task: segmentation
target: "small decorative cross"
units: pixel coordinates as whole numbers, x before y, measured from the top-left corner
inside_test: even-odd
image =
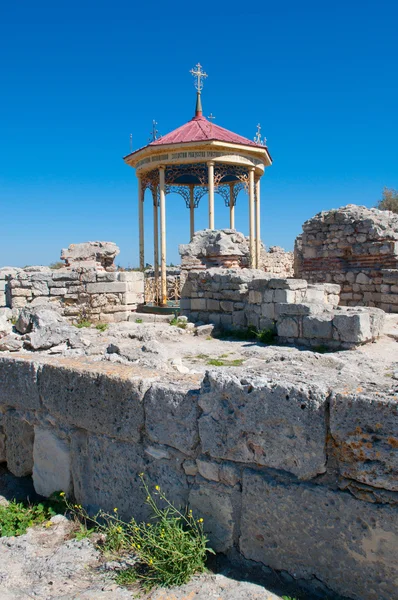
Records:
[[[211,121],[216,119],[216,117],[212,115],[212,112],[208,117],[209,121],[210,119]]]
[[[202,70],[202,66],[198,62],[195,68],[190,70],[190,73],[196,78],[195,85],[196,90],[197,90],[199,94],[203,88],[203,79],[207,78],[209,76]]]
[[[265,146],[266,144],[266,137],[262,138],[261,131],[261,126],[259,122],[257,125],[257,129],[255,137],[253,138],[255,142],[257,144]]]

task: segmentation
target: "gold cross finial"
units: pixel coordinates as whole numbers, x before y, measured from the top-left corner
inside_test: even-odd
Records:
[[[190,72],[195,78],[195,87],[198,93],[200,93],[203,88],[203,79],[207,78],[209,76],[202,70],[202,66],[198,62],[194,69],[191,69]]]
[[[266,138],[261,135],[261,126],[259,122],[257,126],[257,131],[255,136],[254,139],[255,143],[259,144],[260,145],[266,146]]]

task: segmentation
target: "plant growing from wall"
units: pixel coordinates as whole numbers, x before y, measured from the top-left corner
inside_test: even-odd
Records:
[[[171,503],[157,484],[152,494],[141,472],[140,477],[146,496],[146,502],[153,513],[148,522],[139,523],[133,518],[128,522],[120,518],[116,506],[111,514],[101,510],[91,518],[81,505],[72,504],[67,501],[68,508],[86,529],[90,528],[105,535],[104,551],[121,554],[134,552],[138,559],[137,566],[120,572],[117,577],[117,583],[128,584],[138,580],[147,589],[157,586],[166,587],[185,584],[194,574],[204,572],[208,552],[214,554],[203,531],[203,519],[194,517],[192,511],[180,511]],[[78,535],[83,536],[81,526]]]

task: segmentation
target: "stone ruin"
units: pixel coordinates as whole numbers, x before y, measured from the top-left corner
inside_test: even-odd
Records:
[[[241,233],[231,229],[211,230],[206,229],[195,233],[190,243],[178,246],[181,257],[181,267],[183,271],[198,270],[203,270],[215,267],[228,268],[248,268],[250,264],[249,239]],[[266,251],[265,247],[262,242],[259,264],[259,269],[284,277],[289,277],[293,275],[293,253],[285,252],[282,248],[275,246]]]
[[[98,270],[103,269],[109,271],[115,271],[116,267],[114,261],[120,250],[114,242],[105,242],[97,241],[95,242],[88,242],[72,244],[66,249],[61,249],[61,260],[65,260],[65,267],[69,267],[76,268],[80,267],[97,269]]]
[[[57,310],[59,314],[74,322],[80,319],[86,319],[105,323],[123,321],[144,302],[144,274],[136,271],[117,271],[113,261],[120,251],[114,242],[87,242],[79,244],[71,244],[67,250],[62,250],[61,257],[65,262],[65,268],[53,269],[43,266],[31,266],[23,269],[3,267],[0,271],[0,305],[15,310],[19,310],[25,307],[33,307],[45,304]]]
[[[313,283],[329,282],[341,285],[340,305],[378,307],[387,312],[398,313],[398,215],[388,211],[382,211],[354,205],[349,205],[340,209],[321,212],[303,224],[303,233],[297,238],[295,246],[294,265],[295,276]]]

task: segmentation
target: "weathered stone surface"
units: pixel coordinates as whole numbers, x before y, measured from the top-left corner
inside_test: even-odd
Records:
[[[14,328],[21,334],[29,333],[33,329],[37,329],[49,326],[63,325],[67,324],[65,320],[57,311],[51,309],[47,306],[37,306],[33,307],[29,306],[21,310],[17,321]]]
[[[44,365],[40,374],[39,383],[40,394],[44,405],[48,411],[62,422],[66,422],[77,427],[97,433],[104,433],[118,438],[137,441],[140,439],[140,433],[144,423],[143,398],[150,381],[145,381],[138,377],[131,380],[89,371],[78,371],[72,368]]]
[[[330,339],[332,336],[332,317],[329,313],[325,315],[311,316],[307,316],[303,318],[303,337],[307,338],[324,339]]]
[[[6,460],[8,469],[16,476],[20,477],[32,474],[33,462],[33,446],[34,434],[33,427],[24,420],[23,414],[17,412],[12,410],[4,413],[4,418],[3,425],[6,438]]]
[[[398,405],[395,399],[388,400],[382,397],[380,399],[370,398],[363,395],[352,395],[334,394],[331,399],[330,416],[330,427],[340,471],[343,476],[375,487],[389,490],[398,491]]]
[[[78,330],[72,326],[66,324],[66,325],[51,324],[36,329],[31,333],[29,335],[29,339],[24,344],[33,350],[46,350],[65,342],[66,342],[72,347],[78,347],[80,344],[80,338]]]
[[[344,314],[336,314],[333,318],[333,325],[337,332],[339,339],[345,342],[354,343],[363,343],[372,339],[370,317],[368,313],[352,312]]]
[[[296,577],[311,578],[315,576],[337,592],[361,600],[390,600],[398,595],[398,566],[396,561],[398,542],[398,512],[389,506],[378,505],[359,501],[349,494],[333,491],[323,487],[307,484],[283,483],[251,470],[245,470],[242,493],[242,515],[240,549],[246,558],[261,562],[277,570],[287,569]]]
[[[203,413],[199,420],[199,432],[203,451],[215,458],[221,458],[244,463],[254,463],[285,470],[295,474],[301,479],[308,479],[325,471],[325,442],[326,436],[325,413],[325,405],[328,393],[326,386],[311,384],[300,381],[295,382],[247,376],[242,373],[240,377],[224,372],[209,372],[204,380],[199,400]]]
[[[5,313],[1,313],[3,314],[0,314],[0,340],[4,337],[10,334],[12,330],[12,325],[10,321]]]
[[[37,363],[30,361],[8,357],[0,357],[0,404],[16,408],[27,409],[39,409],[41,405],[37,384],[37,375],[39,367]]]
[[[57,435],[56,431],[39,427],[35,427],[34,434],[33,459],[34,463],[33,468],[33,481],[36,492],[46,497],[57,491],[63,491],[68,495],[71,491],[71,466],[69,446],[68,442]]]
[[[234,530],[234,503],[237,503],[237,497],[240,493],[235,491],[235,498],[231,488],[222,485],[209,482],[201,479],[189,492],[189,505],[197,519],[199,517],[204,519],[204,530],[209,538],[210,546],[217,552],[225,552],[233,546]]]
[[[168,382],[161,383],[154,382],[146,394],[144,399],[145,417],[145,428],[149,438],[155,442],[171,446],[192,457],[199,440],[197,420],[199,414],[198,401],[198,390],[190,390],[186,384],[175,384]]]
[[[71,244],[68,248],[61,251],[61,260],[65,261],[66,266],[70,266],[75,263],[94,262],[99,264],[106,268],[112,266],[115,258],[120,252],[120,250],[114,242],[107,242],[98,241],[94,242],[87,242],[75,244]]]
[[[23,341],[16,335],[12,333],[4,337],[0,338],[0,351],[4,351],[15,352],[21,349],[23,345]]]
[[[159,485],[171,501],[181,508],[186,506],[188,493],[185,473],[181,467],[182,458],[170,454],[170,458],[157,459],[144,452],[141,445],[123,442],[103,436],[88,435],[82,432],[76,432],[71,439],[71,452],[74,488],[77,501],[94,511],[101,507],[111,512],[115,507],[119,509],[119,514],[127,519],[133,516],[139,521],[148,518],[150,511],[145,502],[147,497],[138,474],[143,473],[152,492],[155,485]]]

